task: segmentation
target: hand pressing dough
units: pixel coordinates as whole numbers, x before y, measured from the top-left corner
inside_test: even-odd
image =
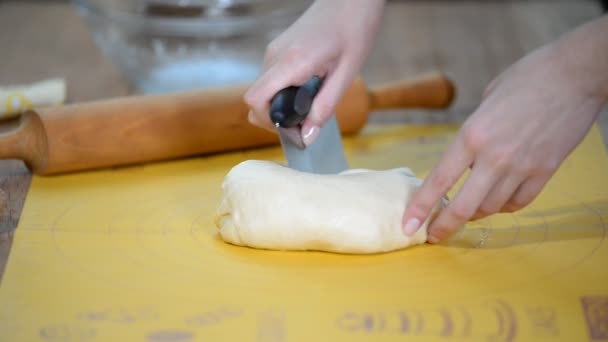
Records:
[[[422,182],[407,168],[394,169],[385,171],[350,170],[337,175],[320,175],[299,172],[273,162],[250,160],[235,166],[227,175],[223,184],[223,198],[216,214],[215,223],[223,240],[232,244],[272,250],[313,250],[360,254],[387,252],[426,242],[428,219],[414,236],[408,238],[402,231],[402,218],[406,205]]]

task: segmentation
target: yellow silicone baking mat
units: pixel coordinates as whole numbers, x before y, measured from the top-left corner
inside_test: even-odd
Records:
[[[596,127],[572,154],[536,201],[522,212],[494,216],[468,225],[467,229],[443,245],[423,245],[393,253],[360,256],[313,252],[289,252],[257,250],[225,244],[217,236],[212,219],[221,194],[221,180],[232,166],[246,159],[282,160],[280,147],[142,166],[51,177],[34,177],[0,289],[0,341],[384,341],[411,338],[423,341],[514,341],[571,341],[608,339],[608,247],[606,240],[608,215],[608,158]],[[422,176],[430,170],[457,129],[449,126],[368,126],[362,135],[345,140],[351,166],[378,169],[408,166]]]

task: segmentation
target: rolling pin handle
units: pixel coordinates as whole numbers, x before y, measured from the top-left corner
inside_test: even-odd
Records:
[[[382,85],[369,90],[370,110],[379,110],[409,108],[440,109],[444,109],[451,105],[455,97],[456,89],[452,81],[444,74],[439,72],[435,72],[420,76],[415,79],[396,82]]]
[[[0,159],[18,159],[24,161],[28,168],[32,171],[36,172],[42,169],[46,166],[47,158],[47,141],[42,122],[38,114],[30,110],[17,117],[7,119],[0,122]]]

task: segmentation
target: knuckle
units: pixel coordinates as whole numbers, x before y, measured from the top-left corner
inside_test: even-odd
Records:
[[[501,210],[501,212],[507,213],[511,213],[519,210],[523,208],[526,205],[522,205],[514,201],[509,201]]]
[[[470,219],[471,221],[478,220],[482,219],[490,215],[490,214],[480,209],[480,210],[477,211],[474,216]]]
[[[279,63],[283,64],[283,68],[289,71],[289,82],[293,85],[299,85],[304,83],[310,79],[317,71],[317,63],[309,58],[309,55],[298,48],[291,48],[283,54],[278,62]]]
[[[520,209],[520,208],[516,206],[513,202],[507,202],[500,210],[500,212],[505,213],[511,213],[516,211]]]
[[[517,211],[525,207],[531,203],[534,200],[535,196],[533,195],[527,195],[525,196],[521,196],[511,199],[507,205],[507,209],[511,212]]]
[[[249,107],[253,107],[254,101],[255,103],[255,98],[251,90],[248,90],[243,96],[243,100]]]
[[[538,172],[540,175],[547,176],[552,175],[559,166],[560,162],[550,158],[547,158],[541,162],[538,168]]]
[[[450,216],[459,222],[466,222],[472,215],[473,214],[471,210],[466,206],[457,204],[452,204],[454,205],[449,205],[446,209]]]
[[[433,227],[429,233],[429,235],[433,236],[435,239],[439,241],[447,238],[453,234],[453,230],[448,228],[444,226],[435,226],[437,227]]]
[[[260,102],[260,96],[257,95],[255,90],[251,89],[245,93],[243,97],[243,101],[244,101],[246,105],[255,110],[259,109],[260,108],[262,104]]]
[[[533,167],[531,162],[524,160],[520,160],[517,162],[513,163],[511,167],[514,174],[517,174],[523,176],[529,175],[534,172],[533,171]]]
[[[315,123],[320,125],[323,121],[324,122],[332,115],[334,106],[328,101],[320,98],[315,101],[314,106],[314,112],[310,117]]]
[[[501,208],[496,205],[497,204],[489,203],[483,203],[478,210],[479,215],[483,215],[483,217],[488,216],[497,212]]]
[[[480,128],[474,125],[465,125],[462,130],[462,137],[465,148],[469,150],[474,152],[478,152],[482,150],[486,146],[488,142],[490,137],[488,131]]]
[[[418,217],[416,218],[425,217],[430,210],[428,205],[424,202],[420,201],[412,201],[410,205],[409,205],[407,209],[409,214],[413,217]]]
[[[308,64],[304,62],[306,60],[304,51],[301,49],[297,47],[289,47],[291,48],[287,49],[282,57],[283,60],[286,64],[295,66],[296,65],[300,67],[304,67]]]
[[[514,203],[514,207],[518,210],[521,209],[525,207],[531,203],[535,197],[536,196],[530,195],[532,196],[528,196],[525,198],[519,199],[515,199],[513,205]]]
[[[448,176],[438,173],[437,173],[432,176],[431,175],[430,183],[431,187],[435,189],[440,189],[437,191],[443,191],[447,192],[448,189],[454,184],[456,180]]]
[[[496,170],[500,172],[511,170],[517,172],[518,166],[516,166],[516,151],[510,147],[505,146],[495,149],[489,153],[488,160],[491,166]]]

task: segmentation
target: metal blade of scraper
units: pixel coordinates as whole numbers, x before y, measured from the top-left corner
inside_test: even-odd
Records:
[[[320,133],[316,139],[310,146],[306,147],[302,142],[295,140],[302,137],[293,137],[293,131],[287,131],[290,129],[279,128],[280,141],[289,167],[304,172],[323,174],[333,174],[341,172],[348,168],[348,164],[345,156],[340,131],[334,114],[329,121],[320,129]]]
[[[305,172],[327,174],[342,172],[348,167],[344,153],[340,132],[335,115],[322,127],[316,139],[311,145],[306,147],[302,140],[301,131],[301,125],[305,120],[311,108],[315,95],[319,92],[322,82],[321,78],[315,76],[306,83],[298,87],[292,86],[281,90],[272,99],[270,110],[270,119],[278,129],[281,143],[289,167]]]

